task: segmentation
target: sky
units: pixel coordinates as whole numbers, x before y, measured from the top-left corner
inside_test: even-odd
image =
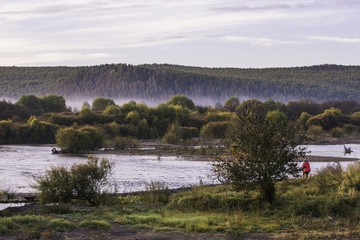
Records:
[[[141,64],[161,63],[208,67],[229,67],[254,68],[303,66],[327,64],[360,65],[360,0],[260,0],[244,1],[222,0],[61,0],[54,1],[25,0],[0,0],[0,66],[78,66],[116,63]]]

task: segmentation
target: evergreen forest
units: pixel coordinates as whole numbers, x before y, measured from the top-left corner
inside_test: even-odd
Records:
[[[160,102],[168,99],[177,94],[183,94],[193,99],[210,99],[221,102],[232,96],[242,99],[254,98],[263,100],[272,99],[284,102],[291,100],[309,99],[319,102],[334,100],[351,100],[360,101],[358,90],[360,86],[360,66],[323,65],[304,67],[253,69],[229,68],[210,68],[152,64],[147,65],[106,64],[95,66],[65,67],[0,67],[0,97],[5,98],[17,99],[23,94],[33,94],[40,96],[51,94],[61,95],[68,99],[86,97],[106,97],[114,99],[118,98]]]

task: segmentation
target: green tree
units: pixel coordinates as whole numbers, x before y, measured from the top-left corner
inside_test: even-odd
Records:
[[[31,113],[34,114],[39,115],[42,111],[42,104],[40,98],[32,94],[28,94],[30,95],[22,95],[18,101],[15,103],[18,105],[28,108]]]
[[[240,102],[238,98],[234,97],[231,97],[225,101],[224,106],[231,106],[235,107],[240,104]]]
[[[276,127],[280,128],[284,128],[286,127],[288,122],[287,121],[287,115],[286,117],[285,113],[281,112],[278,110],[273,110],[275,111],[271,111],[266,114],[266,118],[265,119],[269,124],[276,125]]]
[[[293,176],[298,176],[299,168],[295,162],[297,158],[305,156],[305,149],[297,147],[304,142],[303,136],[299,135],[295,125],[290,125],[276,124],[272,121],[267,121],[267,111],[263,104],[257,104],[253,102],[244,102],[241,113],[238,114],[238,120],[234,122],[228,139],[231,144],[228,150],[230,155],[218,156],[213,166],[213,171],[216,177],[223,183],[229,183],[239,190],[249,190],[256,189],[260,190],[260,196],[269,203],[272,204],[275,197],[275,183]]]
[[[46,112],[62,112],[66,111],[66,106],[65,99],[61,96],[53,94],[49,94],[51,95],[44,96],[40,98],[42,106],[43,111]]]
[[[106,98],[102,97],[98,97],[100,98],[97,98],[93,101],[92,106],[92,110],[98,111],[102,111],[106,109],[107,106],[115,105],[115,102],[111,99]]]
[[[186,96],[184,95],[175,95],[166,103],[174,105],[179,105],[183,107],[183,108],[187,108],[191,110],[193,110],[195,109],[195,105],[193,101]]]

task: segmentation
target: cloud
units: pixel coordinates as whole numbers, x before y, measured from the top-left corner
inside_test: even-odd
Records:
[[[68,65],[69,62],[80,62],[84,63],[97,61],[101,63],[108,58],[112,57],[112,54],[102,53],[92,53],[86,54],[82,53],[62,52],[45,52],[47,53],[32,54],[26,59],[19,57],[12,57],[2,56],[0,59],[0,65],[40,65]]]
[[[294,41],[280,40],[268,38],[255,38],[249,37],[231,36],[225,36],[220,38],[228,42],[243,42],[248,43],[254,45],[266,46],[283,45],[299,45],[304,43],[299,41]]]
[[[226,6],[212,7],[211,10],[218,12],[231,12],[250,11],[283,10],[310,9],[315,8],[320,9],[337,7],[336,8],[342,7],[346,7],[360,5],[360,1],[356,0],[326,0],[328,1],[320,0],[316,0],[314,1],[305,2],[300,0],[297,4],[295,0],[294,3],[288,3],[288,1],[285,2],[287,3],[265,4],[265,1],[260,1],[260,4],[256,4],[251,5],[239,4],[234,4]]]
[[[321,36],[311,36],[310,39],[322,41],[331,42],[348,43],[360,43],[360,38],[343,38],[337,37]]]

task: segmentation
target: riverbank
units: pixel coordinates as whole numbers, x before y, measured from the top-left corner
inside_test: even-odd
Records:
[[[104,149],[93,152],[93,153],[98,154],[106,153],[110,154],[131,155],[144,155],[157,156],[159,160],[163,157],[175,156],[184,158],[188,160],[199,161],[214,161],[213,152],[215,149],[219,150],[224,146],[224,142],[221,140],[202,142],[198,140],[194,141],[187,141],[176,145],[163,143],[155,140],[149,140],[147,141],[141,141],[139,148],[131,148],[120,150],[108,149]],[[306,145],[317,145],[321,146],[332,145],[360,144],[360,140],[351,140],[332,138],[323,138],[322,140],[306,142]],[[357,161],[357,158],[345,157],[317,156],[315,155],[311,156],[307,155],[306,160],[314,162],[332,162]],[[297,161],[301,162],[305,159],[300,159]]]
[[[277,186],[277,193],[274,205],[271,207],[258,199],[257,191],[239,192],[233,190],[228,186],[194,186],[189,190],[172,193],[165,202],[160,202],[151,196],[164,193],[151,191],[140,194],[107,198],[105,202],[99,206],[93,207],[76,202],[71,204],[45,205],[33,204],[17,208],[10,208],[1,212],[0,225],[0,240],[11,239],[101,239],[108,240],[119,239],[166,240],[175,239],[182,240],[193,239],[210,240],[221,239],[225,240],[256,239],[264,240],[273,239],[356,239],[360,236],[358,216],[356,209],[359,198],[355,193],[340,192],[336,190],[340,183],[324,188],[315,177],[308,179],[297,179],[279,182]]]

